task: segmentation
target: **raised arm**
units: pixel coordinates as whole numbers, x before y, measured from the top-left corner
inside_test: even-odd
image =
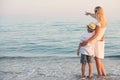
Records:
[[[96,17],[94,13],[86,12],[85,11],[85,15],[89,16],[87,15],[89,15],[94,18],[96,19]]]

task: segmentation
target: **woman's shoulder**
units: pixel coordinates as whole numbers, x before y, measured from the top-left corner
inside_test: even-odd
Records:
[[[101,23],[100,22],[96,22],[97,27],[101,27]]]
[[[106,28],[106,26],[103,27],[101,23],[100,22],[96,22],[97,27],[104,28]]]

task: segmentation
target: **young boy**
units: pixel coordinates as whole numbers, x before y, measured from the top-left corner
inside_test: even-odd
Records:
[[[88,26],[87,24],[87,31],[82,34],[80,38],[80,41],[77,52],[78,57],[80,52],[81,54],[81,60],[80,61],[82,65],[81,67],[82,75],[82,79],[85,79],[85,68],[87,62],[89,66],[89,75],[86,77],[91,78],[92,78],[92,60],[94,55],[94,51],[95,41],[94,41],[90,43],[85,46],[82,46],[81,44],[82,42],[87,40],[93,36],[95,32],[96,26],[92,21]]]

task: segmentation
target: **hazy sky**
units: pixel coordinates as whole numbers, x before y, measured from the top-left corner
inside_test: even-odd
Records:
[[[47,18],[47,17],[54,18],[59,17],[57,18],[62,17],[78,17],[83,16],[85,11],[89,11],[93,12],[94,8],[94,7],[99,5],[103,7],[107,16],[114,17],[120,17],[119,14],[120,16],[120,0],[0,0],[0,16],[6,16],[10,17],[8,16],[15,17],[32,17]]]

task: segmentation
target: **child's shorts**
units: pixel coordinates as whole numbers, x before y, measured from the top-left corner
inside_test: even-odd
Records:
[[[87,62],[88,63],[92,63],[93,61],[93,56],[92,56],[81,54],[81,57],[80,62],[83,64]]]

